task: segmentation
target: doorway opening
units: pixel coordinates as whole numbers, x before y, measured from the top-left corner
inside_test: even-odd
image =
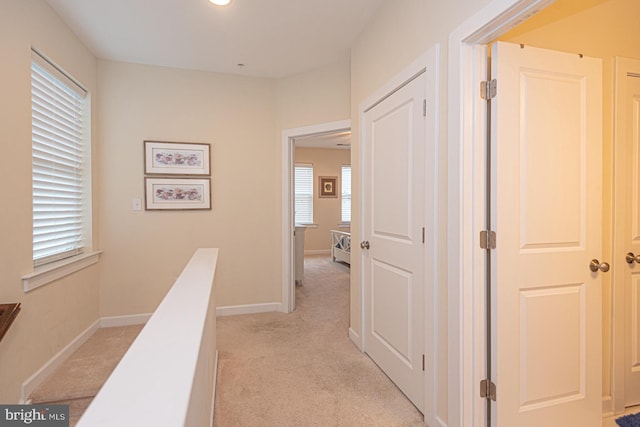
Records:
[[[306,244],[308,255],[322,255],[331,256],[331,230],[347,229],[347,223],[342,221],[342,197],[340,183],[342,179],[342,166],[350,166],[350,145],[351,125],[350,120],[346,120],[311,126],[285,130],[282,137],[282,179],[283,209],[282,228],[283,232],[282,251],[283,267],[282,312],[289,313],[295,310],[296,282],[304,284],[304,257]],[[296,206],[295,181],[296,163],[305,164],[311,171],[311,206],[315,205],[305,223],[296,223]],[[320,189],[321,178],[323,183],[324,197],[320,197]]]

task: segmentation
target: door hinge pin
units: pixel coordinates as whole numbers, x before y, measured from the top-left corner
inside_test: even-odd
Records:
[[[425,227],[422,227],[422,242],[424,245],[425,241]]]
[[[481,249],[491,250],[496,248],[496,243],[497,237],[495,232],[490,230],[484,230],[480,232],[480,245]]]
[[[427,102],[425,98],[423,101],[423,116],[426,117],[427,113]]]
[[[422,358],[422,371],[425,371],[425,356],[423,353]]]
[[[496,402],[496,386],[490,379],[485,379],[480,382],[480,394],[481,398],[489,399]]]
[[[491,80],[481,82],[481,98],[485,100],[489,100],[493,98],[497,95],[497,82],[496,78]]]

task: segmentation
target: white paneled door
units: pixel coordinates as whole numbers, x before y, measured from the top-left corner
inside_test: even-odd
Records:
[[[387,375],[422,412],[424,407],[425,385],[423,367],[424,339],[424,213],[425,118],[423,112],[426,78],[423,72],[365,112],[363,123],[364,176],[363,183],[364,211],[363,258],[365,351]]]
[[[624,364],[625,376],[625,406],[632,406],[640,404],[640,259],[640,80],[640,60],[619,58],[617,64],[619,68],[626,71],[624,76],[618,76],[617,107],[616,115],[619,123],[617,127],[615,168],[616,174],[615,218],[614,222],[616,253],[616,285],[623,285],[625,320],[624,334],[625,348]]]
[[[492,426],[545,427],[559,426],[601,427],[602,421],[602,349],[601,345],[602,279],[608,266],[602,250],[602,103],[601,60],[578,55],[496,42],[492,47],[492,74],[497,80],[497,96],[491,102],[491,214],[492,228],[497,234],[497,247],[492,253],[492,370],[497,389],[497,400],[492,403]]]

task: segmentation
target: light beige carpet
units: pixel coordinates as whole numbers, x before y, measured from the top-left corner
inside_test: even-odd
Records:
[[[217,318],[217,344],[219,352],[219,362],[215,414],[215,427],[288,426],[422,426],[423,417],[398,389],[367,356],[359,351],[348,337],[349,313],[349,266],[331,262],[330,258],[314,256],[305,258],[305,280],[303,286],[297,287],[297,310],[293,314],[268,313]]]
[[[105,328],[99,329],[84,343],[45,380],[30,395],[29,400],[34,404],[69,404],[70,427],[73,427],[88,406],[142,329],[144,325],[130,325],[132,326]]]

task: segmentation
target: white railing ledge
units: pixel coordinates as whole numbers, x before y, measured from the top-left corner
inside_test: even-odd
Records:
[[[183,271],[79,421],[76,427],[137,427],[141,426],[194,427],[211,426],[213,419],[213,398],[215,386],[215,360],[216,356],[214,282],[218,253],[216,248],[202,248],[197,250]]]

